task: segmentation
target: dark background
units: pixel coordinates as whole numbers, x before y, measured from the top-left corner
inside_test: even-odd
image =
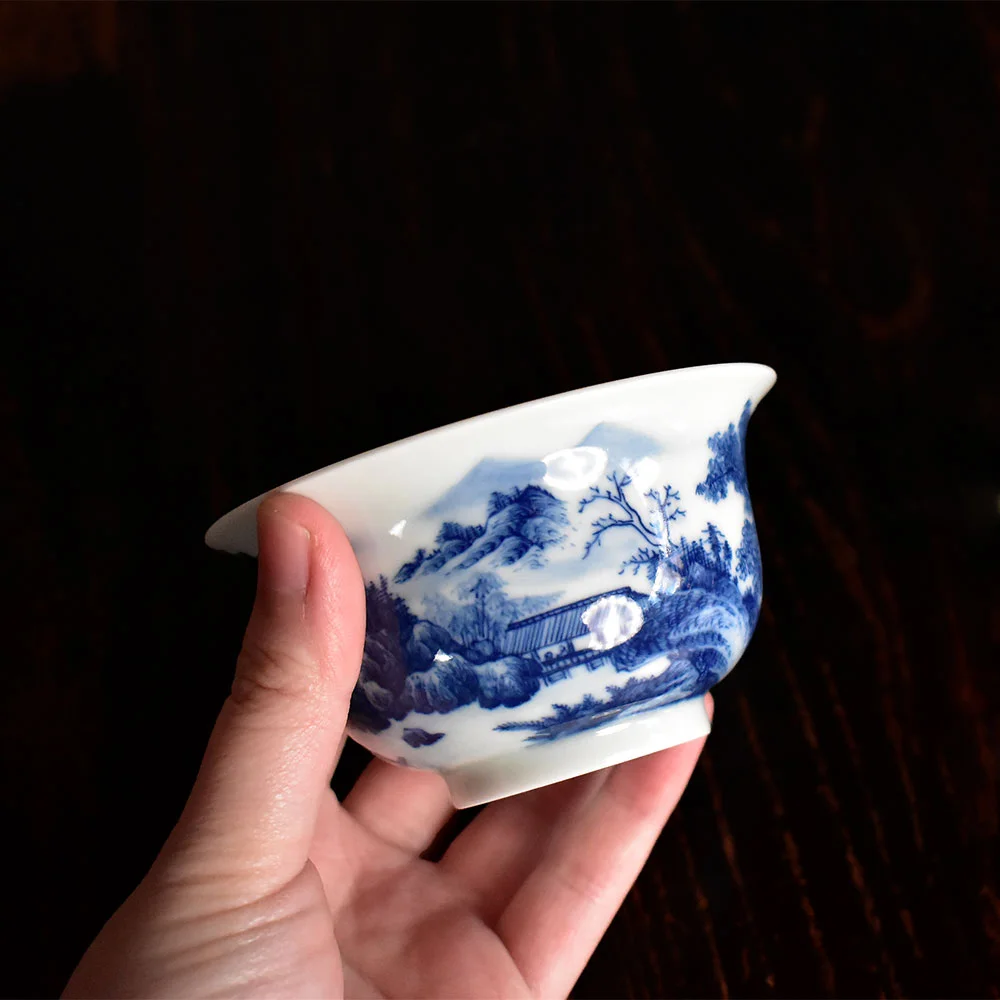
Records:
[[[741,667],[718,689],[715,731],[686,797],[577,988],[577,996],[1000,996],[998,849],[998,609],[1000,226],[1000,20],[991,6],[939,5],[73,5],[0,3],[0,446],[3,459],[3,690],[4,990],[10,997],[57,993],[89,938],[143,874],[179,811],[229,678],[253,591],[253,564],[206,551],[201,535],[216,515],[282,481],[389,440],[496,407],[612,378],[700,363],[748,359],[773,365],[780,381],[751,424],[749,462],[767,579],[763,619]],[[349,754],[342,786],[363,759]]]

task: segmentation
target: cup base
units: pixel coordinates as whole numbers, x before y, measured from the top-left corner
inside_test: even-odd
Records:
[[[479,761],[443,772],[454,805],[460,809],[479,805],[609,767],[708,735],[711,724],[703,696],[664,707],[651,712],[599,728],[567,736],[551,743],[526,745],[522,749],[500,756]]]

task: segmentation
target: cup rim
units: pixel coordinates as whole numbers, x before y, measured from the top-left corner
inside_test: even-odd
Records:
[[[313,471],[293,482],[346,467],[417,443],[421,443],[465,429],[471,425],[491,423],[512,416],[518,416],[534,410],[541,410],[563,402],[572,397],[576,400],[662,379],[667,380],[710,372],[748,375],[755,372],[761,375],[769,374],[770,379],[759,395],[764,395],[773,385],[778,376],[771,366],[750,362],[732,362],[663,370],[585,386],[503,407],[435,427],[362,452]]]
[[[422,446],[463,434],[473,426],[485,430],[507,420],[558,408],[571,400],[576,405],[627,389],[660,381],[667,385],[706,375],[742,378],[757,376],[760,380],[753,395],[754,406],[772,388],[778,376],[770,366],[752,362],[730,362],[658,371],[576,388],[559,393],[526,401],[468,417],[399,439],[313,470],[247,501],[217,519],[205,533],[205,542],[211,547],[238,552],[223,541],[228,526],[274,492],[292,490],[308,481],[331,478],[352,467],[370,462],[398,452],[405,452],[415,445]]]

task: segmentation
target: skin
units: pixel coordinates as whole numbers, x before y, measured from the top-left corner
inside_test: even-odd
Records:
[[[437,775],[372,762],[343,803],[330,790],[331,775],[343,743],[349,697],[360,668],[365,618],[363,583],[349,543],[335,519],[303,496],[273,495],[259,508],[259,585],[231,693],[222,709],[184,813],[145,879],[106,925],[84,956],[66,988],[65,997],[554,997],[567,995],[633,883],[687,783],[704,743],[702,739],[600,772],[490,804],[456,838],[438,863],[421,858],[453,813],[444,782]]]

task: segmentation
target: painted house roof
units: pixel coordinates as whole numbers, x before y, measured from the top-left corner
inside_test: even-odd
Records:
[[[641,600],[643,596],[628,587],[623,587],[587,598],[511,623],[504,636],[504,652],[509,655],[520,655],[555,644],[567,641],[588,634],[590,630],[583,620],[584,613],[597,601],[605,597],[620,596]]]

